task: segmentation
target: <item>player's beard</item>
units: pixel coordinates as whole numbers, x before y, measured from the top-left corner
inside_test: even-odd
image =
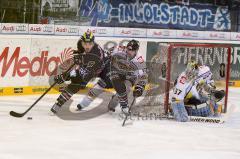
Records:
[[[92,48],[86,48],[85,51],[87,53],[89,53],[90,52]]]

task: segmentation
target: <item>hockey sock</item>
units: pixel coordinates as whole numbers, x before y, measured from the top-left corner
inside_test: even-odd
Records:
[[[51,109],[51,110],[53,113],[57,113],[57,112],[65,102],[71,98],[73,94],[72,94],[66,90],[62,91],[62,92],[59,97],[58,97],[56,102]]]

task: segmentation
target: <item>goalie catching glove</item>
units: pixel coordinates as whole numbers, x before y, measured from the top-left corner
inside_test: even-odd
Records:
[[[58,84],[61,84],[65,82],[66,81],[70,80],[70,76],[68,72],[67,74],[61,74],[57,75],[54,77],[54,81]]]
[[[212,90],[210,95],[211,97],[209,98],[213,98],[216,102],[217,100],[217,102],[223,99],[225,95],[225,91],[223,90],[213,90],[213,92]]]

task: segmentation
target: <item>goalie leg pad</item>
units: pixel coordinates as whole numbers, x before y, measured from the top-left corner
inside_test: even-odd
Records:
[[[222,109],[222,104],[221,103],[217,103],[213,100],[210,100],[209,104],[208,104],[211,111],[211,115],[217,117],[219,117],[221,115]]]
[[[189,121],[188,114],[186,110],[183,102],[173,102],[171,106],[172,106],[172,108],[174,116],[175,119],[180,122],[185,122]]]
[[[186,107],[187,111],[189,116],[196,116],[207,117],[212,115],[212,112],[209,106],[205,103],[204,104],[205,106],[200,108],[196,108],[199,106],[197,106],[194,108],[190,107]]]

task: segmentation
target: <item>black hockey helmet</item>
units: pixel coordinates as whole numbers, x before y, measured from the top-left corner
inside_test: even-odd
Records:
[[[127,47],[127,49],[134,51],[139,49],[139,41],[132,39],[132,40],[128,42]]]
[[[81,37],[81,40],[84,42],[94,42],[95,37],[92,32],[88,30],[88,31],[84,33]]]

